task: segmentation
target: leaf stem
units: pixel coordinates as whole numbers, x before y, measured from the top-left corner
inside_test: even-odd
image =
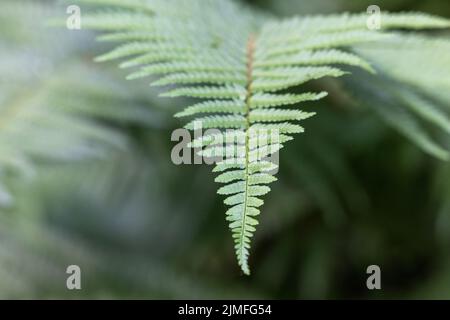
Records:
[[[244,209],[243,213],[241,230],[240,243],[240,260],[241,268],[245,275],[249,275],[250,273],[247,260],[247,256],[245,253],[245,236],[246,218],[247,212],[248,190],[248,183],[249,151],[249,141],[250,119],[250,100],[252,96],[253,69],[255,46],[255,36],[250,34],[247,44],[247,48],[246,52],[247,58],[247,71],[246,69],[247,81],[245,103],[246,134],[245,137],[245,175],[244,204],[243,202]]]

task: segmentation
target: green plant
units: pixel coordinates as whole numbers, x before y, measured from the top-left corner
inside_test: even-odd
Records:
[[[303,132],[303,127],[295,123],[315,115],[295,108],[285,109],[281,108],[324,98],[327,92],[286,93],[288,89],[325,77],[340,77],[348,73],[334,65],[344,65],[362,68],[370,72],[375,71],[371,65],[359,55],[343,49],[362,43],[387,41],[391,38],[401,39],[401,34],[388,33],[387,29],[411,29],[442,28],[450,26],[449,20],[418,13],[383,13],[381,17],[382,31],[367,30],[367,14],[302,17],[280,20],[231,1],[146,1],[82,0],[78,2],[112,7],[114,11],[105,11],[82,16],[83,27],[111,32],[99,38],[104,41],[126,42],[110,52],[97,58],[99,62],[127,57],[121,68],[139,67],[139,70],[129,75],[128,80],[157,75],[162,76],[151,84],[155,86],[172,85],[181,86],[161,94],[166,97],[185,97],[205,99],[207,101],[195,104],[176,114],[177,117],[195,117],[186,127],[194,130],[196,120],[203,128],[232,129],[231,136],[239,141],[236,146],[222,146],[223,140],[212,133],[194,141],[190,146],[210,148],[199,152],[204,156],[232,155],[232,162],[218,162],[213,171],[221,173],[215,180],[226,185],[217,190],[219,194],[228,196],[223,202],[230,207],[226,213],[233,235],[238,262],[244,274],[249,274],[248,259],[251,241],[263,201],[259,198],[271,191],[267,185],[277,179],[270,173],[277,165],[263,159],[278,152],[293,134]],[[274,130],[280,133],[275,140],[268,138],[261,143],[261,130],[266,130],[264,135]]]
[[[93,56],[105,50],[110,44],[92,42],[92,32],[44,28],[49,16],[64,15],[66,7],[55,6],[55,0],[2,0],[0,4],[0,113],[8,115],[13,97],[27,96],[33,88],[40,87],[41,107],[36,108],[35,99],[22,99],[20,117],[5,117],[0,134],[11,139],[0,139],[0,157],[16,160],[26,159],[26,170],[17,170],[0,160],[0,183],[13,200],[0,207],[0,297],[5,298],[157,298],[245,298],[299,299],[350,298],[444,298],[449,296],[450,168],[446,159],[450,140],[446,129],[450,112],[449,79],[450,72],[448,32],[444,31],[408,32],[386,40],[359,44],[348,48],[369,61],[377,74],[351,68],[352,75],[338,78],[326,77],[287,91],[293,94],[309,91],[329,91],[327,98],[301,105],[306,112],[319,111],[319,115],[307,121],[308,134],[296,137],[280,155],[280,169],[265,202],[258,229],[252,242],[252,278],[243,279],[234,271],[235,259],[228,233],[221,222],[223,205],[210,171],[207,166],[177,166],[170,161],[171,133],[181,122],[171,116],[193,101],[188,99],[158,99],[158,87],[149,88],[145,81],[122,81],[125,70],[116,69],[114,64],[93,64]],[[246,0],[279,13],[293,14],[364,11],[371,1]],[[440,0],[421,1],[398,0],[378,2],[382,9],[396,12],[423,11],[449,17],[450,7]],[[382,267],[383,291],[364,291],[364,269],[374,262]],[[65,289],[66,266],[77,263],[83,270],[83,290],[76,292]],[[78,122],[104,134],[105,139],[95,139],[70,129]],[[54,124],[39,132],[33,124],[42,124],[54,114],[63,115],[69,126]],[[60,147],[46,149],[46,142],[60,138]],[[88,12],[87,6],[82,6],[83,15]],[[38,108],[40,117],[32,117]]]

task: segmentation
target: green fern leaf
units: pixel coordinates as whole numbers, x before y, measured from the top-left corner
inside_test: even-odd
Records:
[[[292,94],[281,92],[322,77],[341,77],[349,72],[342,69],[347,66],[358,67],[373,72],[371,63],[344,48],[357,44],[389,39],[392,34],[384,30],[391,28],[442,28],[450,25],[448,20],[422,14],[382,14],[382,31],[367,30],[365,14],[350,14],[309,17],[298,17],[280,21],[232,1],[206,0],[157,0],[149,1],[129,0],[125,2],[114,0],[84,0],[79,1],[115,9],[115,13],[98,13],[86,17],[84,26],[112,33],[101,36],[102,41],[122,41],[126,43],[97,59],[102,61],[119,58],[127,58],[121,64],[122,68],[139,67],[127,78],[131,79],[152,76],[159,76],[154,85],[180,85],[161,96],[208,99],[185,108],[177,117],[194,116],[185,128],[195,129],[197,122],[204,128],[232,129],[230,136],[238,142],[223,146],[224,137],[219,134],[208,135],[191,142],[190,146],[203,149],[198,153],[208,157],[230,155],[216,163],[213,171],[219,173],[215,180],[225,185],[218,189],[218,193],[227,196],[224,202],[229,208],[225,215],[234,240],[238,263],[245,275],[250,273],[248,260],[252,238],[263,201],[261,197],[270,191],[269,184],[276,180],[272,172],[279,166],[267,159],[280,150],[293,134],[303,132],[304,128],[297,123],[315,115],[295,108],[297,104],[324,98],[327,92]],[[272,133],[276,133],[277,139],[271,139]],[[282,109],[289,106],[293,109]]]

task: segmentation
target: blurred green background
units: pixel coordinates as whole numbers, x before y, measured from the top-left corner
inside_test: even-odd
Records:
[[[171,116],[185,105],[185,101],[163,99],[144,81],[124,81],[126,73],[110,63],[96,64],[92,59],[111,47],[95,41],[94,33],[45,27],[49,18],[66,14],[65,7],[51,1],[1,0],[0,10],[0,298],[144,298],[148,299],[197,298],[271,298],[276,299],[377,298],[450,298],[450,164],[424,152],[428,145],[415,127],[400,127],[400,118],[378,111],[390,104],[395,108],[397,101],[386,93],[381,100],[364,90],[365,75],[356,75],[352,80],[313,83],[330,91],[330,97],[310,107],[319,113],[306,123],[307,134],[298,137],[281,152],[279,179],[266,199],[251,255],[252,277],[242,276],[235,261],[232,242],[224,217],[222,199],[217,195],[211,168],[205,165],[174,165],[169,158],[174,143],[170,139],[171,132],[184,124]],[[450,2],[443,0],[420,1],[412,0],[369,1],[335,0],[253,0],[251,4],[280,15],[352,12],[365,12],[368,5],[375,4],[388,11],[421,11],[450,17]],[[366,267],[372,264],[380,265],[382,274],[382,290],[369,291],[366,287]],[[75,264],[82,269],[82,291],[69,291],[66,287],[66,267]],[[428,128],[434,139],[448,149],[450,137]],[[389,91],[388,82],[370,79],[369,87]],[[440,102],[446,113],[450,111],[448,92],[441,92]],[[449,63],[441,76],[450,81]],[[441,58],[449,62],[448,50]]]

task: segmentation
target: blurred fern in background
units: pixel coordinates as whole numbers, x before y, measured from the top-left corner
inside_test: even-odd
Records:
[[[111,47],[93,41],[93,35],[85,32],[45,28],[47,18],[64,15],[66,9],[52,1],[5,0],[0,5],[0,265],[0,298],[304,298],[393,297],[450,298],[450,218],[450,167],[448,163],[449,138],[450,74],[448,32],[408,33],[380,44],[355,45],[352,50],[371,63],[378,75],[352,70],[352,75],[341,79],[325,79],[305,85],[305,90],[330,92],[326,99],[303,108],[320,114],[308,121],[308,134],[292,142],[281,154],[278,181],[265,201],[265,208],[252,246],[254,270],[251,278],[240,277],[236,269],[228,232],[223,226],[223,204],[215,192],[214,177],[207,166],[175,166],[170,160],[172,130],[183,124],[171,116],[188,103],[185,99],[167,100],[157,98],[157,92],[140,81],[126,82],[121,79],[127,74],[111,65],[94,63],[93,58]],[[259,0],[248,3],[276,14],[362,12],[369,4],[349,1],[279,1]],[[379,4],[384,11],[419,10],[450,17],[450,9],[446,1],[430,1],[426,4],[399,0]],[[371,264],[381,265],[383,291],[371,292],[365,288],[366,267]],[[68,291],[65,286],[67,265],[81,266],[83,291]]]

